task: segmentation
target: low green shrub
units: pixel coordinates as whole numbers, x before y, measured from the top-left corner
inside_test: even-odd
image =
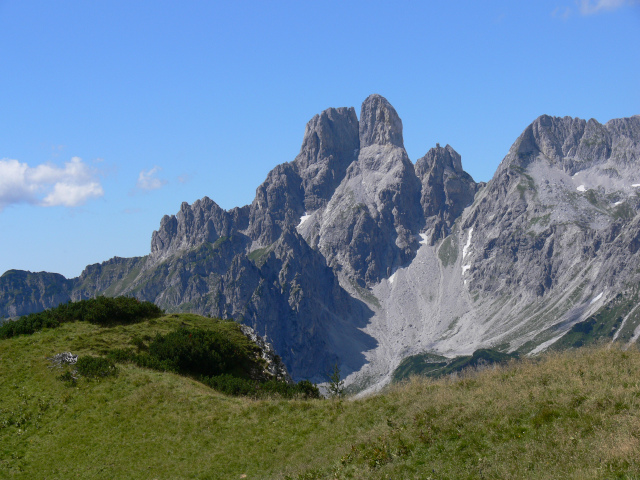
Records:
[[[19,335],[27,335],[32,334],[44,328],[54,328],[60,326],[60,321],[49,313],[49,311],[45,311],[37,314],[30,314],[22,317],[15,321],[6,322],[0,326],[0,338],[10,338]]]
[[[295,384],[289,384],[282,381],[270,380],[260,384],[259,389],[262,393],[272,395],[278,395],[285,398],[294,398],[298,397],[305,398],[320,398],[320,393],[318,388],[308,380],[303,380]]]
[[[297,396],[301,396],[305,398],[317,398],[315,399],[321,398],[319,388],[309,380],[302,380],[295,384],[296,393]]]
[[[249,396],[257,393],[258,387],[258,383],[249,379],[237,377],[229,374],[220,375],[211,377],[202,377],[201,380],[204,384],[224,394],[236,396]]]
[[[77,379],[71,371],[67,371],[61,375],[57,377],[57,379],[65,383],[68,387],[73,387],[77,385]]]
[[[148,368],[160,371],[166,371],[178,373],[178,369],[173,362],[165,360],[161,360],[154,356],[152,356],[147,353],[137,353],[131,349],[111,349],[106,356],[112,361],[118,363],[133,363],[143,368]]]
[[[162,371],[168,371],[194,377],[212,388],[228,395],[261,397],[278,396],[284,398],[320,398],[320,393],[317,387],[309,381],[302,381],[296,384],[270,379],[264,371],[264,362],[258,355],[259,350],[256,345],[241,341],[228,330],[206,330],[195,328],[181,327],[164,335],[158,334],[147,344],[150,337],[135,337],[129,342],[137,348],[111,349],[107,356],[110,361],[121,363],[133,363],[141,367]]]
[[[56,328],[62,323],[80,321],[86,321],[100,325],[127,324],[136,323],[146,319],[160,317],[164,312],[153,303],[139,300],[131,297],[117,297],[113,298],[101,296],[97,298],[62,304],[52,309],[30,314],[21,317],[15,321],[6,322],[0,326],[0,338],[10,338],[17,335],[32,334],[44,328]]]
[[[114,362],[118,363],[122,363],[135,362],[136,353],[130,349],[112,349],[107,352],[107,357]]]
[[[226,374],[210,377],[203,377],[200,379],[203,383],[220,392],[228,395],[239,396],[252,396],[258,398],[271,397],[276,396],[289,399],[296,398],[320,398],[320,393],[318,388],[308,380],[303,380],[296,384],[290,384],[280,380],[257,381]]]
[[[165,335],[158,334],[149,345],[148,350],[150,356],[172,365],[174,369],[182,373],[200,376],[215,376],[227,373],[238,373],[242,376],[258,367],[257,361],[254,357],[253,352],[245,351],[237,344],[231,341],[228,335],[221,332],[198,329],[180,328]]]
[[[103,378],[109,376],[113,376],[117,375],[117,369],[113,362],[109,358],[101,357],[85,356],[83,357],[79,357],[75,366],[78,374],[88,378]]]
[[[163,313],[161,309],[151,302],[141,301],[132,297],[107,297],[101,296],[93,299],[83,300],[76,302],[70,302],[56,308],[60,310],[59,314],[67,321],[76,321],[81,320],[100,325],[125,324],[130,324],[139,322],[145,319],[160,317]]]

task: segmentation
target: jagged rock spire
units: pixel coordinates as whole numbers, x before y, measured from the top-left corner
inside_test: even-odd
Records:
[[[326,204],[337,187],[345,176],[348,166],[356,159],[359,146],[358,122],[354,107],[343,108],[330,108],[313,117],[307,124],[301,150],[294,163],[301,178],[304,195],[305,209],[310,211],[315,210]]]
[[[360,142],[360,148],[364,148],[372,145],[393,145],[403,148],[403,126],[401,120],[393,106],[383,97],[377,94],[372,94],[362,103],[359,126]]]

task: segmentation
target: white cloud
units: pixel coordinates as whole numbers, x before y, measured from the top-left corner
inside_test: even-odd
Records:
[[[162,168],[155,166],[147,171],[142,170],[139,175],[138,180],[136,186],[139,189],[147,191],[159,189],[168,183],[166,182],[168,181],[157,178],[156,175]]]
[[[61,205],[71,207],[83,204],[89,198],[103,196],[104,192],[101,186],[98,182],[92,182],[85,184],[75,184],[63,182],[59,182],[54,185],[54,190],[45,197],[42,204],[45,206],[52,206]]]
[[[580,13],[584,15],[588,15],[615,10],[624,6],[632,5],[638,3],[637,0],[580,0],[579,5]]]
[[[63,167],[50,164],[42,164],[35,167],[29,167],[27,163],[23,163],[13,159],[0,159],[0,212],[8,205],[23,203],[44,206],[61,206],[74,207],[84,204],[89,199],[103,196],[104,192],[102,186],[96,178],[96,172],[91,169],[78,157],[73,157],[70,161],[65,163]]]
[[[577,7],[578,12],[583,15],[591,15],[615,10],[627,6],[640,5],[640,0],[574,0],[574,3]],[[551,16],[555,18],[560,18],[565,20],[571,16],[574,12],[572,8],[567,6],[558,6],[552,11]]]

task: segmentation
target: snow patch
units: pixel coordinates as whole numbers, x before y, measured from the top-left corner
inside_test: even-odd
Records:
[[[584,192],[586,191],[586,189],[585,185],[581,185],[577,187],[577,191]]]
[[[640,187],[640,184],[632,184],[632,187]]]
[[[601,292],[601,293],[591,300],[590,305],[594,304],[596,302],[602,297],[604,292]]]
[[[625,202],[621,201],[617,201],[619,202],[616,202],[612,205],[616,206],[621,204]]]
[[[463,248],[463,260],[469,252],[469,247],[470,249],[472,235],[473,231],[473,227],[469,230],[467,242],[465,246]]]
[[[464,275],[466,271],[470,269],[471,266],[469,265],[466,265],[462,266],[462,274]]]
[[[388,278],[390,284],[394,284],[393,283],[395,279],[396,273],[395,271],[389,278],[389,280]]]
[[[311,215],[306,212],[305,213],[304,215],[300,217],[300,223],[298,224],[298,228],[303,225],[303,223],[307,221],[311,216]]]
[[[423,245],[424,245],[428,243],[428,238],[427,234],[423,233],[420,233],[419,235],[422,239],[422,240],[418,242]]]

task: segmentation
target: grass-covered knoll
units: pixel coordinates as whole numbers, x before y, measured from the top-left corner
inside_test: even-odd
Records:
[[[260,348],[243,334],[238,324],[231,320],[208,319],[205,325],[195,327],[183,321],[180,326],[167,333],[156,333],[155,338],[148,335],[133,337],[130,343],[137,348],[114,348],[107,351],[107,358],[120,363],[133,363],[141,367],[187,375],[217,390],[231,395],[266,396],[277,394],[288,399],[298,396],[319,398],[318,387],[305,380],[293,385],[267,371],[267,361],[262,358]]]
[[[112,348],[137,349],[140,337],[147,348],[156,334],[166,335],[183,326],[191,329],[230,328],[234,325],[192,315],[172,315],[135,324],[102,327],[85,322],[67,323],[29,335],[0,340],[0,478],[88,478],[303,479],[324,478],[553,479],[640,478],[640,352],[589,348],[547,355],[535,360],[523,360],[441,380],[415,379],[396,385],[385,393],[360,400],[335,401],[270,398],[258,399],[226,396],[189,377],[140,367],[133,363],[117,364],[118,375],[89,379],[82,376],[73,387],[61,382],[46,357],[68,350],[82,357],[104,357]]]
[[[306,380],[292,385],[282,378],[275,378],[268,370],[267,361],[262,358],[260,348],[245,336],[238,324],[231,320],[207,319],[204,326],[196,327],[184,321],[201,318],[191,315],[170,318],[183,318],[182,322],[170,332],[156,332],[154,338],[148,334],[132,336],[128,341],[129,347],[113,346],[100,352],[109,358],[84,357],[79,359],[76,368],[69,367],[60,378],[75,384],[78,374],[82,375],[82,362],[103,362],[134,363],[140,367],[172,372],[192,377],[215,389],[230,394],[260,396],[276,394],[289,398],[300,396],[319,398],[319,389]],[[0,338],[9,338],[19,335],[31,335],[45,328],[56,328],[65,323],[85,321],[105,327],[139,323],[145,320],[158,318],[163,312],[155,304],[128,297],[107,298],[99,297],[94,299],[68,303],[46,311],[22,317],[16,321],[0,327]]]

